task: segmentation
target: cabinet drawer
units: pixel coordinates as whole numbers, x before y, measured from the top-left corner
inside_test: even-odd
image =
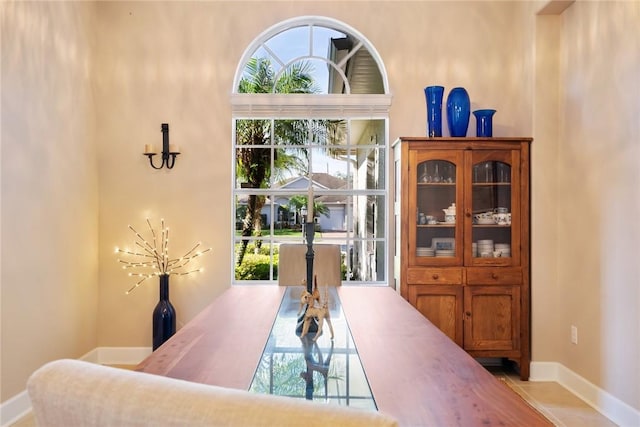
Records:
[[[441,268],[407,268],[407,284],[462,284],[462,268],[449,268],[445,269]]]
[[[504,284],[518,285],[522,283],[522,269],[518,267],[514,268],[467,268],[467,284],[471,285]]]

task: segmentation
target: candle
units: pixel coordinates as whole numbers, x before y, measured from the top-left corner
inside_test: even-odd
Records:
[[[179,147],[177,145],[173,144],[169,144],[169,152],[172,153],[179,153]]]
[[[154,153],[153,146],[150,144],[145,144],[144,154],[150,154]]]
[[[308,222],[313,222],[314,220],[314,208],[313,193],[313,189],[310,183],[308,193]]]

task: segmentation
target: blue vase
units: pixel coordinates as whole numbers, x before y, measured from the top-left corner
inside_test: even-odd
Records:
[[[476,135],[479,137],[492,137],[492,118],[496,111],[492,109],[483,109],[479,110],[475,110],[473,113],[476,118]]]
[[[429,86],[424,89],[426,99],[427,117],[427,135],[430,137],[442,137],[442,100],[444,91],[444,87],[440,86]]]
[[[160,282],[160,298],[153,312],[153,349],[154,351],[172,336],[175,334],[176,328],[176,312],[173,306],[169,300],[169,275],[164,274],[159,276]]]
[[[457,87],[451,90],[447,98],[447,102],[446,106],[447,112],[447,121],[451,137],[466,137],[470,115],[470,99],[466,90],[461,87]]]

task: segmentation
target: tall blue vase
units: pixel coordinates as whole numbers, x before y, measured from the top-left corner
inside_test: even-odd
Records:
[[[492,120],[496,110],[492,109],[483,109],[479,110],[475,110],[473,113],[476,118],[476,136],[481,137],[492,137]]]
[[[156,306],[153,313],[153,352],[172,336],[175,334],[176,328],[176,312],[173,306],[169,300],[169,275],[165,274],[160,275],[160,296],[159,301]]]
[[[442,102],[444,90],[444,87],[440,86],[429,86],[424,89],[426,99],[427,117],[427,135],[430,137],[442,137]]]
[[[446,106],[447,112],[447,121],[451,137],[466,137],[470,115],[470,99],[466,90],[461,87],[457,87],[451,90],[447,98],[447,102]]]

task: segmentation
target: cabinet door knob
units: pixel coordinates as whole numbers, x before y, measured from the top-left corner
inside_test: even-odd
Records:
[[[494,271],[491,276],[492,278],[497,280],[498,278],[498,276]]]
[[[471,313],[472,312],[468,311],[466,312],[465,313],[466,317],[469,318],[471,317]]]
[[[432,277],[435,281],[436,280],[439,278],[439,275],[437,274],[433,274]]]

